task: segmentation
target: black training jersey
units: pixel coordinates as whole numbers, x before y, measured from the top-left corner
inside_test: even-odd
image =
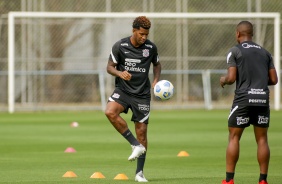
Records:
[[[269,100],[268,77],[268,73],[270,68],[274,68],[274,66],[271,54],[263,48],[257,44],[251,41],[247,41],[239,44],[230,49],[227,55],[227,61],[228,67],[237,67],[236,85],[234,101],[233,102],[234,104],[238,104],[252,106],[269,106]]]
[[[116,69],[122,71],[127,70],[132,76],[131,80],[129,81],[124,80],[116,76],[115,82],[115,86],[125,92],[137,97],[146,98],[150,97],[151,86],[148,75],[150,69],[151,63],[155,63],[159,62],[157,47],[150,40],[146,40],[144,44],[136,48],[131,44],[130,37],[127,37],[120,40],[113,45],[111,55],[110,53],[109,60],[110,60],[117,64]]]

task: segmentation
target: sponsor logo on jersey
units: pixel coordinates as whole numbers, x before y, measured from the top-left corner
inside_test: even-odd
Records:
[[[269,120],[269,118],[264,116],[258,116],[258,124],[268,124]]]
[[[266,92],[262,89],[254,89],[252,88],[249,92],[248,90],[248,94],[266,94]]]
[[[153,46],[149,44],[145,44],[146,48],[147,47],[153,48]]]
[[[256,48],[261,49],[261,47],[257,45],[252,45],[247,43],[243,43],[242,46],[244,48]]]
[[[115,93],[111,96],[114,98],[118,98],[117,99],[121,96],[117,93]]]
[[[121,43],[121,46],[128,46],[128,43]]]
[[[123,52],[126,54],[131,53],[128,51]]]
[[[128,71],[141,72],[146,72],[146,69],[145,68],[130,66],[132,67],[125,66],[125,69]]]
[[[263,99],[249,99],[249,103],[259,103],[263,104],[267,103],[267,100]]]
[[[241,125],[246,124],[249,122],[249,117],[244,117],[246,118],[240,117],[236,117],[237,121],[237,125]]]
[[[141,63],[141,60],[139,59],[132,59],[126,58],[125,61],[128,62],[137,63]]]
[[[143,57],[148,57],[149,55],[149,49],[143,49],[142,51],[143,53]]]
[[[138,106],[139,110],[146,111],[150,111],[150,106],[145,104],[138,104]]]
[[[128,71],[142,72],[146,72],[146,70],[147,69],[143,68],[137,66],[139,62],[140,64],[141,62],[141,60],[137,59],[132,59],[126,58],[125,61],[125,69]]]

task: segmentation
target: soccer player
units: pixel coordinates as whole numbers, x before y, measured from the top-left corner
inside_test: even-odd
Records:
[[[236,33],[236,37],[238,44],[230,49],[227,55],[227,63],[228,67],[227,74],[220,78],[220,84],[222,87],[233,84],[236,80],[236,87],[234,99],[228,120],[229,134],[229,141],[226,152],[226,179],[222,181],[222,184],[234,184],[234,176],[236,164],[239,158],[239,142],[245,128],[252,124],[254,129],[254,133],[257,145],[257,158],[260,170],[259,184],[267,184],[267,178],[270,155],[270,151],[268,143],[268,136],[267,134],[270,121],[269,92],[268,85],[275,85],[278,81],[277,74],[273,62],[271,54],[261,46],[252,41],[253,33],[253,25],[247,21],[242,21],[237,26]]]
[[[147,130],[149,119],[150,111],[151,89],[159,80],[161,72],[161,65],[159,61],[158,53],[156,45],[147,39],[149,34],[149,30],[151,26],[150,20],[144,16],[138,16],[133,22],[133,26],[132,35],[118,41],[113,45],[107,66],[107,72],[115,77],[115,89],[109,99],[106,107],[105,114],[114,127],[130,144],[132,148],[132,153],[127,160],[132,161],[137,160],[137,165],[135,181],[142,182],[147,182],[147,180],[144,176],[143,171],[146,157],[147,143]],[[133,114],[131,120],[135,125],[136,138],[129,129],[127,123],[120,115],[120,113],[127,113],[130,108]],[[154,76],[152,86],[148,77],[151,64],[153,65],[153,72]]]

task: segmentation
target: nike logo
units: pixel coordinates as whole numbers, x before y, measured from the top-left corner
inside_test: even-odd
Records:
[[[124,52],[125,54],[130,53],[129,51],[126,51]]]

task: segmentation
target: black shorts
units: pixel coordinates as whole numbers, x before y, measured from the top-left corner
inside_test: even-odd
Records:
[[[118,89],[115,89],[112,95],[109,97],[108,102],[114,101],[120,104],[124,107],[125,110],[122,112],[127,113],[130,108],[133,114],[131,120],[131,121],[136,122],[138,122],[148,124],[150,112],[150,103],[151,99],[149,98],[140,98],[132,96]]]
[[[260,127],[269,127],[270,119],[270,110],[269,106],[247,106],[233,105],[231,109],[230,114],[228,118],[228,126],[231,127],[235,127],[244,128],[250,126],[250,124]]]

